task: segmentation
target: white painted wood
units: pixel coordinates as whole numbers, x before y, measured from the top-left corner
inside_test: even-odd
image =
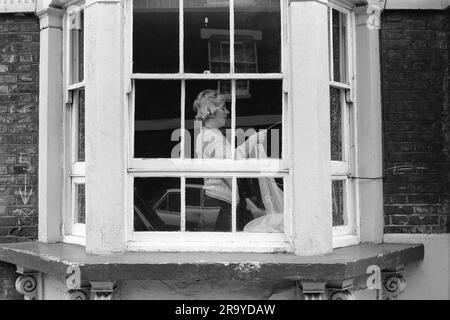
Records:
[[[0,0],[0,13],[7,13],[26,12],[35,12],[36,8],[36,0]]]
[[[125,107],[126,95],[123,83],[124,69],[123,52],[121,44],[123,40],[123,14],[121,0],[98,1],[93,0],[86,3],[85,14],[86,35],[85,40],[86,65],[85,69],[86,99],[86,235],[86,251],[95,254],[107,254],[125,251],[125,191],[126,167],[125,120],[128,113]]]
[[[337,248],[349,246],[358,244],[359,242],[359,237],[356,235],[350,235],[346,234],[348,235],[341,235],[343,236],[338,235],[334,236],[333,239],[333,248]]]
[[[219,172],[223,171],[228,172],[251,172],[264,174],[272,172],[272,173],[281,172],[288,172],[288,168],[285,161],[277,159],[245,159],[241,160],[223,159],[141,159],[135,159],[131,161],[131,168],[127,171],[132,172],[146,171],[153,172],[161,171],[184,172]]]
[[[230,18],[229,16],[230,22],[230,73],[235,73],[235,22],[234,18],[235,14],[234,10],[234,0],[230,0],[229,2],[230,10]],[[236,83],[232,83],[233,86]]]
[[[62,21],[63,11],[49,7],[36,13],[40,20],[40,40],[39,105],[39,123],[44,124],[39,126],[39,225],[39,241],[49,243],[62,241],[62,216],[63,208],[62,203],[64,186],[63,163],[63,118],[62,39]]]
[[[66,235],[65,235],[63,239],[63,240],[65,243],[81,245],[81,246],[85,246],[86,244],[86,237],[84,236]]]
[[[327,6],[321,3],[313,1],[305,2],[291,2],[290,9],[291,60],[292,64],[291,94],[293,115],[290,123],[293,129],[291,157],[293,157],[293,200],[294,216],[293,225],[295,253],[299,255],[311,255],[329,253],[332,249],[331,180],[330,155],[330,136],[328,50]]]
[[[186,232],[186,179],[185,177],[181,177],[180,190],[180,202],[181,206],[180,215],[180,231],[184,232],[185,230]]]
[[[286,238],[284,234],[278,233],[251,233],[237,232],[233,233],[229,232],[134,232],[127,246],[128,250],[135,251],[159,251],[178,252],[215,251],[230,252],[234,251],[243,252],[279,252],[281,251],[292,252],[292,246]]]
[[[382,162],[382,120],[379,53],[379,31],[373,28],[367,14],[367,8],[363,7],[356,9],[357,21],[366,21],[365,24],[356,24],[356,100],[358,117],[357,132],[357,170],[356,177],[375,178],[383,177]],[[356,180],[359,191],[358,196],[361,200],[359,204],[361,236],[361,241],[378,243],[382,241],[383,229],[383,204],[382,179],[373,180]]]
[[[247,74],[245,73],[238,73],[234,74],[228,73],[222,73],[218,74],[214,73],[184,73],[186,74],[178,73],[172,73],[164,74],[150,73],[146,74],[140,73],[132,73],[132,79],[152,79],[175,80],[180,80],[184,79],[189,80],[219,80],[242,79],[246,80],[259,79],[283,79],[283,74],[277,73],[258,73],[260,74],[252,73]]]
[[[236,211],[237,205],[237,181],[236,177],[232,177],[232,204],[231,208],[232,218],[231,220],[232,232],[235,233],[237,229],[237,209]]]
[[[143,241],[130,241],[127,246],[128,251],[166,252],[246,252],[267,253],[288,252],[292,252],[292,250],[289,243],[285,242],[267,242],[267,240],[251,241],[245,240],[241,242],[227,242],[211,240],[207,241],[191,242],[182,241],[179,245],[175,246],[168,241],[159,241],[153,240],[150,242],[142,240]]]

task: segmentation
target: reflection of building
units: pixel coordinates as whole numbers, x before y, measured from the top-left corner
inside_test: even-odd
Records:
[[[241,73],[258,73],[258,58],[257,41],[261,41],[262,37],[261,31],[236,29],[234,33],[235,37],[234,49],[235,55],[235,71]],[[229,31],[221,29],[201,29],[201,38],[209,40],[208,41],[209,72],[214,73],[224,73],[229,72],[230,66],[230,52]],[[246,80],[238,80],[236,86],[236,95],[238,99],[251,97],[250,88],[250,81]],[[230,100],[231,98],[231,88],[229,82],[218,81],[218,89]]]
[[[0,298],[12,298],[17,265],[19,274],[18,288],[26,297],[43,299],[86,298],[90,291],[93,298],[110,298],[119,291],[122,299],[141,298],[266,298],[267,287],[275,291],[280,283],[290,283],[290,290],[272,292],[272,298],[376,298],[377,292],[366,287],[367,272],[382,272],[383,285],[392,284],[398,291],[383,290],[390,297],[397,296],[408,280],[408,287],[400,298],[449,299],[449,222],[448,127],[448,72],[449,13],[442,1],[389,1],[379,24],[380,2],[362,0],[328,1],[343,14],[327,26],[328,12],[321,1],[290,1],[283,11],[289,19],[284,25],[284,70],[275,70],[280,59],[269,65],[272,46],[261,46],[268,32],[256,26],[261,20],[253,19],[254,26],[235,29],[235,70],[247,74],[211,76],[214,72],[226,73],[227,31],[196,19],[204,8],[213,8],[218,17],[227,0],[184,1],[194,40],[184,46],[192,59],[188,78],[178,72],[180,39],[174,36],[175,58],[166,64],[148,63],[131,79],[132,69],[123,61],[131,61],[131,34],[123,31],[129,20],[118,23],[131,1],[91,1],[86,10],[85,64],[89,77],[62,90],[67,68],[61,60],[61,52],[67,53],[65,17],[71,0],[38,1],[37,13],[34,1],[0,1],[0,243],[0,256],[7,264],[0,264]],[[287,221],[296,233],[289,236],[296,252],[278,253],[287,248],[274,246],[277,238],[271,235],[236,253],[236,246],[250,243],[245,235],[231,245],[221,236],[208,247],[221,253],[199,252],[166,253],[177,240],[178,251],[192,251],[194,243],[183,243],[179,233],[174,232],[162,242],[160,233],[151,241],[143,241],[148,234],[135,235],[129,228],[134,217],[126,214],[133,206],[133,188],[127,183],[134,178],[177,176],[176,161],[157,159],[149,165],[147,159],[128,159],[131,137],[127,125],[135,126],[133,133],[144,131],[163,131],[180,123],[181,115],[166,116],[170,107],[163,98],[186,94],[191,99],[208,80],[215,84],[235,81],[237,97],[235,122],[253,126],[268,125],[281,118],[288,127],[287,144],[289,166],[280,173],[276,167],[254,165],[249,171],[225,163],[207,168],[212,175],[237,173],[250,176],[276,172],[294,185],[295,192],[286,198],[293,214]],[[63,143],[68,127],[77,126],[72,107],[78,102],[75,98],[86,86],[86,161],[71,162],[73,150]],[[66,191],[66,182],[75,180],[85,187],[86,237],[74,236],[61,228],[74,210],[65,200],[81,200]],[[160,88],[162,98],[149,107],[142,103],[143,117],[134,121],[128,101],[143,92],[133,91],[135,82],[171,83],[176,90],[165,91]],[[135,2],[144,14],[164,14],[157,22],[164,26],[169,13],[178,22],[178,1],[142,1]],[[342,39],[329,39],[328,33],[339,29],[346,17],[352,25],[349,50],[355,49],[357,54],[348,56],[349,65],[328,72],[339,63],[346,44]],[[247,0],[247,12],[273,14],[275,1]],[[146,40],[161,33],[164,38],[153,59],[164,55],[176,26],[167,26],[167,33],[143,31]],[[332,220],[334,202],[337,228],[354,219],[356,232],[335,238]],[[271,110],[262,102],[279,93],[285,105]],[[352,193],[359,201],[353,216],[343,216]],[[350,67],[357,81],[354,85],[338,73]],[[182,182],[173,188],[164,186],[163,190],[178,190],[167,196],[181,199]],[[334,119],[330,119],[330,86],[335,94],[335,108]],[[357,118],[350,126],[346,112],[356,105]],[[167,280],[184,284],[171,291],[160,283]],[[206,171],[203,166],[191,167],[187,177]],[[335,122],[336,137],[328,135],[331,121]],[[143,42],[141,49],[144,57],[152,47]],[[356,163],[359,169],[350,176],[348,167]],[[343,155],[354,150],[354,157],[345,162]],[[339,46],[332,60],[328,47]],[[151,68],[169,68],[162,76]],[[202,48],[201,39],[208,40],[211,49]],[[330,150],[333,137],[341,148]],[[75,168],[67,175],[65,162]],[[340,159],[330,163],[330,152]],[[181,211],[181,206],[172,207],[165,211]],[[191,129],[192,118],[182,124]],[[331,181],[338,185],[333,197]],[[261,110],[252,107],[248,101],[254,101]],[[187,86],[180,95],[182,83]],[[210,74],[202,73],[209,66]],[[354,192],[348,185],[357,185]]]

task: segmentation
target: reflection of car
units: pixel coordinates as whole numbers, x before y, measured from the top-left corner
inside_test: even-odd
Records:
[[[205,193],[202,185],[187,184],[185,197],[186,205],[186,230],[213,230],[221,207],[206,207],[204,204]],[[176,227],[180,226],[180,207],[181,199],[180,189],[168,189],[161,198],[157,201],[153,207],[153,210],[167,226]]]
[[[172,188],[165,191],[156,198],[148,202],[135,191],[135,202],[134,206],[135,216],[135,231],[178,231],[180,227],[181,197],[180,189],[176,188]],[[220,207],[211,207],[205,206],[205,191],[202,184],[187,184],[185,197],[186,205],[186,230],[191,231],[214,231],[218,215],[220,211]],[[265,215],[265,210],[257,206],[253,201],[246,197],[245,200],[245,206],[251,216],[247,222],[260,216]]]

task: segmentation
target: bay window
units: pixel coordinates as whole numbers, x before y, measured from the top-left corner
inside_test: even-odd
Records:
[[[64,201],[66,213],[64,227],[64,232],[67,240],[79,243],[84,243],[85,231],[85,95],[84,72],[84,6],[82,4],[69,6],[64,21],[65,32],[63,41],[65,50],[64,61],[64,69],[65,75],[64,80],[65,100],[64,125],[66,129],[65,142],[65,173],[67,177],[65,187],[65,197]]]
[[[355,145],[354,138],[356,113],[354,103],[354,64],[353,60],[354,44],[353,38],[354,30],[354,18],[351,11],[330,3],[328,11],[329,47],[330,122],[331,146],[331,159],[332,207],[334,246],[339,246],[357,243],[357,221],[356,208],[355,185],[353,180],[355,163]]]
[[[85,7],[81,2],[64,9],[64,142],[65,175],[63,236],[66,242],[85,244],[88,252],[159,251],[207,251],[294,252],[301,255],[329,252],[333,248],[359,243],[359,200],[357,133],[356,33],[354,8],[346,2],[334,1],[327,2],[272,0],[126,0],[109,0]],[[196,105],[204,92],[215,97],[213,112],[202,118]],[[205,152],[210,146],[204,136],[212,131],[223,147]],[[211,127],[206,123],[219,108],[224,115],[223,124]],[[124,23],[119,25],[109,16],[108,12]]]

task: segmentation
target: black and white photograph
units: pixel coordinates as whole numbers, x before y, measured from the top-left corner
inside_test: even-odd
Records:
[[[286,319],[298,300],[450,300],[450,0],[0,0],[0,300],[145,300],[154,312],[160,312],[160,319]]]

